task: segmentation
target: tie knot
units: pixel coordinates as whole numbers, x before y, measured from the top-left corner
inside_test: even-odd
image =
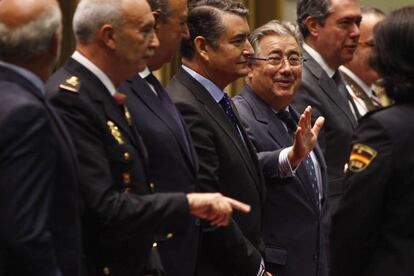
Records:
[[[159,82],[157,78],[151,73],[146,77],[145,76],[145,80],[154,86],[158,86],[159,84]]]
[[[285,110],[281,111],[276,113],[276,114],[282,122],[284,122],[287,127],[290,133],[292,130],[292,132],[296,131],[297,125],[296,127],[296,123],[293,119],[289,111]]]
[[[337,86],[343,82],[341,75],[339,71],[336,71],[334,75],[333,74],[332,78],[336,84]]]

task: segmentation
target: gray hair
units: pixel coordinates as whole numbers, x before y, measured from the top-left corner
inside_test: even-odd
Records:
[[[153,12],[158,12],[159,14],[159,20],[164,23],[166,22],[170,14],[170,12],[169,1],[172,1],[170,0],[147,0]]]
[[[106,24],[110,24],[114,26],[114,28],[120,28],[123,22],[122,17],[122,0],[81,0],[78,5],[74,14],[73,19],[73,28],[76,39],[79,42],[90,42],[94,35],[102,25]]]
[[[305,38],[310,34],[305,23],[306,20],[309,16],[317,19],[320,25],[324,26],[326,19],[331,13],[331,0],[299,0],[297,4],[297,22],[300,30],[304,38]]]
[[[5,24],[0,20],[0,58],[12,56],[30,57],[43,52],[47,50],[50,44],[50,42],[53,36],[61,27],[61,21],[62,17],[60,9],[58,5],[54,5],[44,12],[39,15],[38,17],[23,25],[16,28],[11,28]]]
[[[265,37],[270,35],[285,36],[285,35],[293,37],[296,41],[299,47],[301,47],[302,41],[303,39],[301,34],[297,25],[291,22],[286,22],[288,21],[281,22],[277,20],[272,20],[258,28],[251,33],[249,37],[249,41],[251,44],[256,54],[260,51],[259,42]]]

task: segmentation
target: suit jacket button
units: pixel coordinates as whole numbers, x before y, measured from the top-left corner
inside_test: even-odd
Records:
[[[200,226],[201,222],[200,219],[196,218],[198,219],[195,219],[195,224],[196,226]]]
[[[316,263],[317,262],[319,258],[317,254],[315,254],[313,255],[313,259]]]

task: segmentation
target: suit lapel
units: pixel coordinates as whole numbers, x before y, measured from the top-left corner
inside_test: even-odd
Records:
[[[252,169],[257,167],[252,162],[251,150],[247,147],[251,146],[248,136],[240,126],[241,131],[246,143],[246,145],[242,140],[238,132],[230,122],[221,108],[214,100],[206,89],[196,80],[181,68],[176,77],[181,81],[181,83],[185,86],[193,93],[194,97],[198,99],[203,105],[207,113],[223,130],[237,148],[249,172],[256,181],[256,184],[261,195],[262,189],[258,187],[262,185],[257,181],[258,177],[257,173]],[[234,106],[233,106],[237,119],[241,122],[238,116],[237,111]]]
[[[324,93],[335,103],[344,114],[355,129],[357,123],[353,114],[349,106],[348,101],[345,101],[339,92],[333,79],[331,79],[316,61],[304,50],[304,54],[305,60],[304,65],[314,76],[314,77],[318,79],[319,85]]]
[[[189,162],[193,165],[193,161],[191,153],[187,149],[187,147],[184,143],[181,136],[176,132],[180,131],[176,128],[176,124],[171,114],[168,113],[166,109],[162,106],[160,101],[156,94],[152,91],[147,82],[138,75],[131,80],[127,80],[132,83],[131,88],[133,93],[142,100],[142,101],[170,130],[173,134],[183,153],[186,157]],[[184,127],[185,125],[182,120],[180,115],[181,124],[182,123]],[[186,137],[189,142],[190,140]]]

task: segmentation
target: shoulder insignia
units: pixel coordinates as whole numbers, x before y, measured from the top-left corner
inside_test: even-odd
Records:
[[[118,126],[116,126],[114,122],[110,121],[107,121],[107,124],[109,128],[111,133],[114,138],[120,145],[125,144],[125,143],[120,131],[119,130]]]
[[[372,161],[377,155],[377,151],[370,147],[366,145],[362,144],[354,144],[351,153],[348,166],[348,169],[353,172],[360,172],[367,168]]]
[[[71,77],[67,79],[62,83],[61,83],[59,87],[64,90],[75,93],[79,93],[79,88],[81,83],[80,82],[77,76],[72,76]]]

